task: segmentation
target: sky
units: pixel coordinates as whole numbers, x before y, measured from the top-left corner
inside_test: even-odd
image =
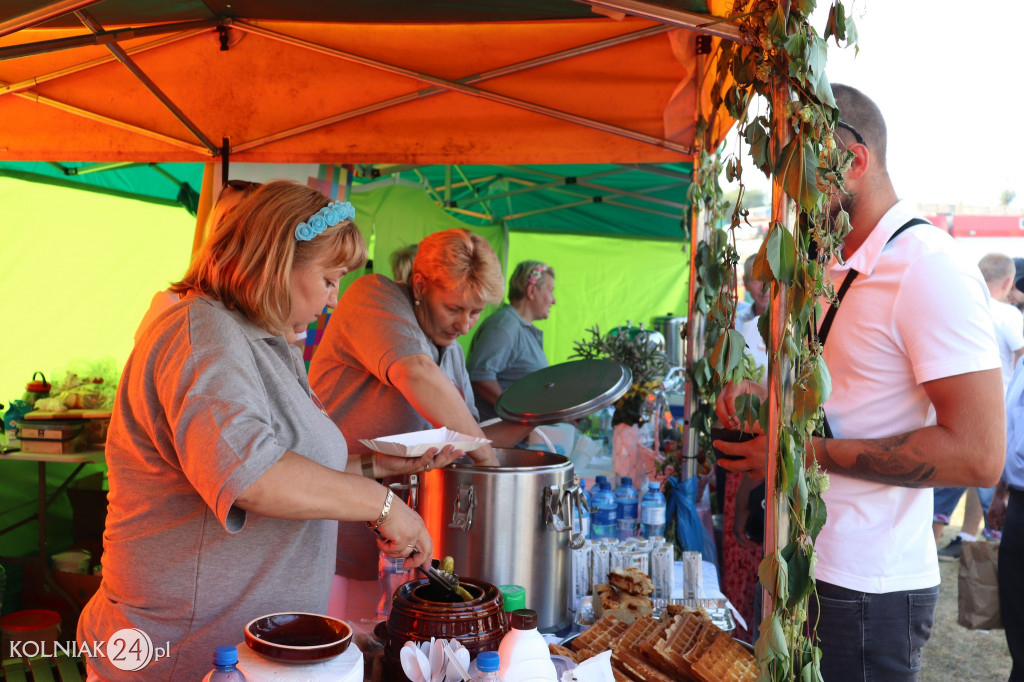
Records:
[[[1024,213],[1024,122],[1019,120],[1024,111],[1024,41],[1020,34],[1024,19],[1024,3],[1020,0],[985,0],[977,3],[945,0],[847,0],[846,7],[858,27],[860,52],[838,49],[830,42],[827,71],[830,81],[856,87],[877,102],[888,124],[888,167],[899,196],[923,204],[961,204],[969,206],[997,206],[1004,189],[1018,194],[1011,206]],[[820,0],[811,24],[822,35],[829,1]]]

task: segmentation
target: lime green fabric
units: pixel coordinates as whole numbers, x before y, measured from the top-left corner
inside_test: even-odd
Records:
[[[555,304],[548,319],[535,323],[544,333],[545,353],[552,364],[569,359],[574,341],[584,338],[585,330],[597,324],[603,332],[630,321],[650,327],[653,318],[670,313],[686,315],[689,281],[689,254],[680,241],[630,240],[620,238],[531,233],[512,233],[509,251],[510,271],[522,260],[543,260],[555,269]]]
[[[37,369],[53,382],[63,377],[70,363],[112,358],[121,368],[132,350],[134,333],[154,294],[184,274],[191,248],[195,220],[180,208],[0,177],[0,204],[5,208],[0,228],[0,283],[3,293],[4,344],[0,373],[0,404],[22,397],[26,384]],[[36,496],[36,463],[0,462],[0,529],[33,512]],[[71,541],[70,505],[62,495],[50,510],[50,552],[62,551]],[[0,539],[4,554],[19,555],[35,549],[37,525],[27,524]],[[74,469],[72,465],[56,464],[46,467],[51,491]],[[98,470],[90,464],[84,473]]]

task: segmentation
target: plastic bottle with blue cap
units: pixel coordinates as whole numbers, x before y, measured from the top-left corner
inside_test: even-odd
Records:
[[[247,678],[244,672],[237,665],[239,660],[236,646],[216,646],[213,661],[214,669],[203,678],[203,682],[247,682]]]
[[[480,653],[476,660],[477,672],[472,679],[472,682],[503,682],[503,678],[500,675],[500,656],[498,652],[487,651]]]

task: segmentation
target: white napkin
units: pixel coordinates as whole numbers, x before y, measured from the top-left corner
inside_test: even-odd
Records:
[[[561,682],[615,682],[611,664],[612,651],[608,650],[582,662],[574,670],[565,671],[562,675]]]
[[[460,433],[444,427],[433,429],[389,436],[375,439],[361,439],[360,442],[369,449],[383,454],[404,457],[419,457],[431,448],[442,448],[447,445],[452,445],[457,449],[468,453],[492,441]]]

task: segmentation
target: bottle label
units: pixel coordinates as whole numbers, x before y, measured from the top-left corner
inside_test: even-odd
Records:
[[[621,519],[637,519],[637,502],[630,502],[628,503],[620,503],[618,506],[618,517]]]
[[[615,508],[607,509],[603,509],[599,508],[592,513],[591,520],[595,526],[606,526],[615,525],[617,520],[617,514]]]
[[[642,516],[641,523],[648,525],[662,525],[666,523],[666,507],[661,505],[655,506],[644,507],[642,511]]]

